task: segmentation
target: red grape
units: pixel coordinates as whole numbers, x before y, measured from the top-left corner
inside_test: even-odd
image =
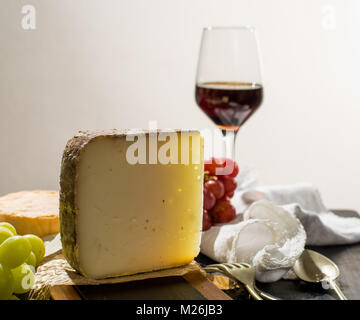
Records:
[[[233,160],[234,167],[232,172],[229,176],[234,178],[238,175],[239,171],[239,168],[236,162],[234,161]]]
[[[239,171],[239,170],[238,166],[236,162],[230,159],[226,158],[219,158],[217,161],[221,163],[217,165],[216,175],[219,176],[225,176],[236,177]]]
[[[221,198],[217,200],[217,202],[222,201],[230,201],[231,197],[230,198],[228,194],[223,194],[225,195]]]
[[[232,192],[236,189],[237,185],[237,184],[234,178],[230,176],[218,176],[219,180],[223,183],[225,190],[225,194],[228,194]]]
[[[224,186],[222,182],[218,180],[208,180],[204,185],[206,189],[213,193],[216,199],[220,199],[225,194],[225,190]]]
[[[217,201],[217,202],[211,213],[215,223],[224,223],[229,222],[234,219],[236,215],[236,211],[234,207],[233,207],[228,199],[224,199]]]
[[[232,198],[234,196],[234,192],[229,192],[231,193],[227,193],[226,195],[228,198]]]
[[[215,174],[216,169],[217,165],[215,161],[215,158],[211,158],[211,163],[205,163],[204,166],[204,171],[208,171],[209,173],[209,175],[214,176]]]
[[[212,224],[211,218],[210,217],[207,211],[208,210],[203,210],[203,218],[202,231],[205,231],[211,228]]]
[[[215,175],[220,176],[225,175],[229,175],[232,177],[236,177],[239,171],[239,170],[238,166],[236,162],[228,158],[216,158],[212,157],[210,163],[205,163],[204,166],[204,170],[209,172],[209,174],[213,176]]]
[[[213,193],[206,188],[204,188],[203,191],[203,205],[205,210],[209,210],[211,209],[215,206],[216,200],[216,199]]]

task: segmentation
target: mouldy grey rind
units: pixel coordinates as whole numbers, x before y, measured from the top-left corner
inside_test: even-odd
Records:
[[[60,202],[59,206],[60,226],[60,232],[64,256],[73,268],[85,276],[86,276],[80,265],[79,254],[79,250],[77,240],[77,231],[76,227],[77,223],[78,208],[76,206],[76,193],[77,171],[77,167],[80,160],[80,154],[87,144],[95,139],[105,136],[118,136],[125,135],[127,131],[110,130],[105,131],[80,131],[72,138],[67,143],[62,158],[60,178]]]
[[[72,267],[83,275],[87,276],[80,266],[79,249],[77,239],[77,227],[78,209],[76,205],[76,187],[78,174],[77,173],[77,168],[81,158],[81,154],[87,145],[93,141],[101,138],[107,136],[119,137],[131,134],[147,134],[155,131],[141,130],[117,130],[80,131],[72,138],[67,143],[62,157],[60,177],[60,202],[59,206],[60,224],[60,232],[64,256]],[[196,130],[156,130],[156,132],[199,132]]]

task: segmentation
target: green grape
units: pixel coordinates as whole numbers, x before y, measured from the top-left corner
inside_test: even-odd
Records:
[[[11,271],[7,268],[0,264],[0,300],[2,300],[9,299],[13,292],[14,288],[14,279]]]
[[[18,267],[11,270],[14,280],[14,288],[13,292],[17,294],[22,294],[28,292],[32,287],[35,281],[35,276],[31,269],[31,267],[25,263]]]
[[[36,266],[36,257],[33,251],[32,250],[29,256],[25,262],[26,263],[31,266],[35,268]]]
[[[30,243],[32,247],[32,251],[33,251],[36,257],[36,261],[37,265],[40,263],[43,258],[45,254],[45,247],[44,243],[41,238],[38,237],[38,236],[31,234],[29,234],[24,236]]]
[[[31,252],[31,245],[29,241],[25,238],[21,236],[12,236],[4,241],[0,246],[0,263],[4,266],[12,269],[17,267],[24,263],[29,256]]]
[[[13,236],[12,232],[7,228],[5,227],[0,226],[0,245],[8,238]]]
[[[0,222],[0,227],[4,227],[10,230],[14,236],[18,234],[17,233],[15,227],[11,224],[7,222]]]

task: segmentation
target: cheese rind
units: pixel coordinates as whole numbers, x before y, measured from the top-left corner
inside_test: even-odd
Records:
[[[64,254],[71,266],[85,276],[96,279],[163,269],[189,263],[199,252],[202,218],[202,191],[203,183],[202,140],[198,131],[177,132],[179,147],[181,137],[193,136],[193,142],[186,151],[191,154],[192,149],[197,148],[200,154],[201,163],[177,164],[129,164],[126,159],[126,151],[133,142],[125,140],[129,131],[89,131],[80,133],[68,142],[63,155],[60,182],[60,228]],[[158,141],[158,150],[166,143]],[[149,132],[143,130],[142,134],[149,138]],[[199,146],[194,142],[194,138],[200,141]],[[178,147],[180,160],[182,151]]]

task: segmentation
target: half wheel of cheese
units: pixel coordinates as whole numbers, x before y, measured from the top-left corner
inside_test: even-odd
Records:
[[[16,229],[18,234],[22,235],[27,234],[34,234],[41,237],[59,232],[59,195],[58,191],[52,191],[36,190],[34,191],[24,191],[13,193],[0,197],[0,222],[7,222],[12,224]]]

